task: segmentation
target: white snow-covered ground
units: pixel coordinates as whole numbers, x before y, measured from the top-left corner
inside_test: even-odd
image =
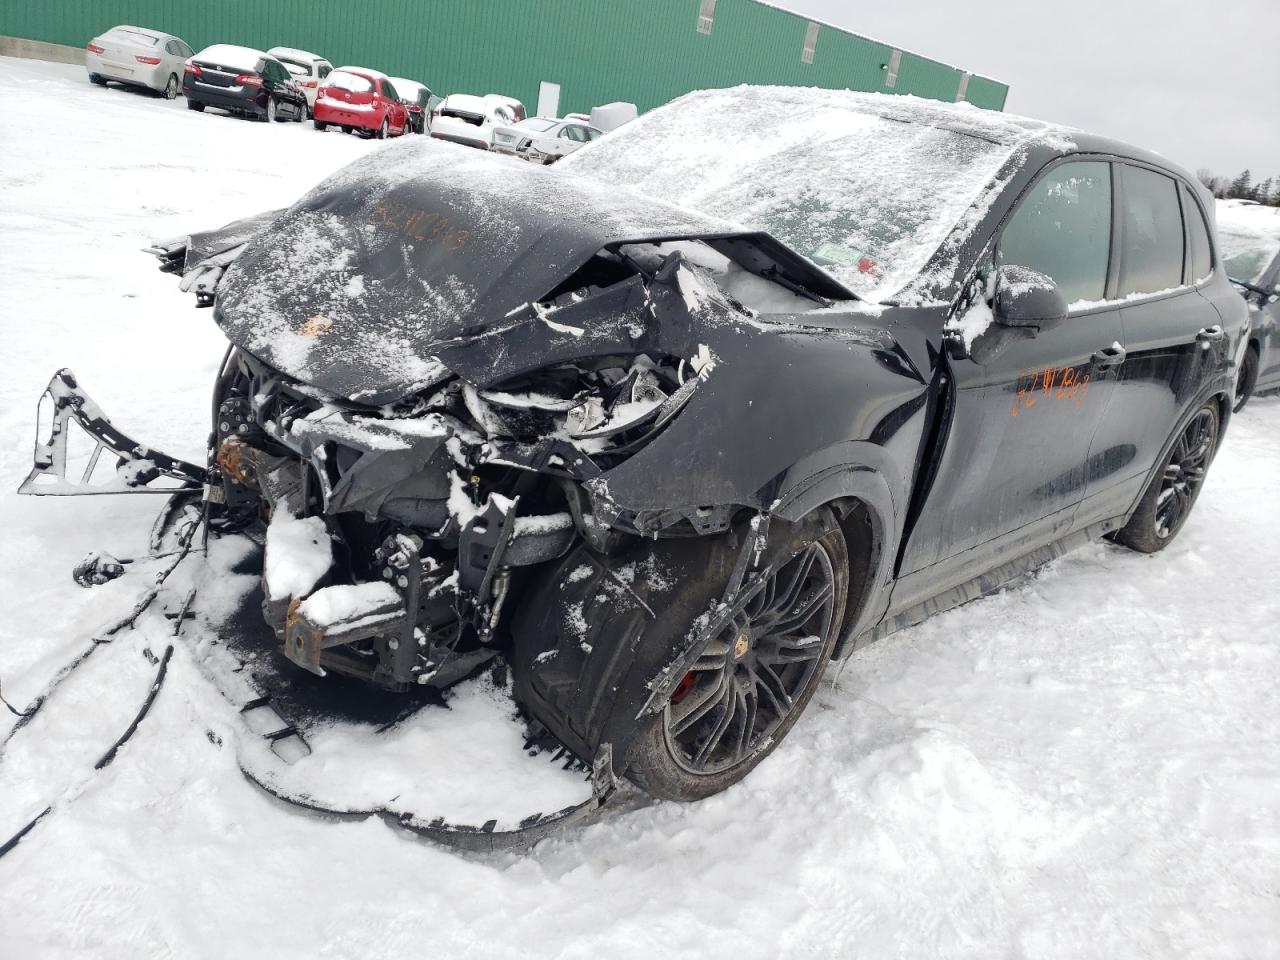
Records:
[[[1025,584],[896,635],[856,655],[822,691],[790,739],[742,785],[698,805],[659,804],[613,817],[520,854],[462,856],[409,838],[378,821],[327,823],[272,803],[240,777],[231,750],[208,737],[236,723],[180,643],[153,711],[113,765],[83,786],[66,772],[121,729],[146,682],[112,678],[109,655],[96,655],[61,710],[40,729],[50,753],[10,747],[32,775],[0,792],[0,811],[14,817],[18,799],[64,796],[56,811],[0,862],[0,957],[703,957],[1268,958],[1280,953],[1280,400],[1259,398],[1235,419],[1191,521],[1172,548],[1152,558],[1097,544],[1062,559]],[[379,145],[291,124],[250,124],[130,92],[92,88],[77,69],[0,58],[0,676],[6,698],[20,706],[140,589],[132,577],[87,592],[72,584],[68,571],[92,547],[127,555],[144,545],[154,498],[34,499],[12,495],[30,462],[35,401],[54,369],[69,365],[118,424],[175,453],[199,457],[207,427],[209,381],[224,346],[209,317],[138,249],[147,242],[288,203],[319,177]],[[0,737],[13,721],[0,710]]]

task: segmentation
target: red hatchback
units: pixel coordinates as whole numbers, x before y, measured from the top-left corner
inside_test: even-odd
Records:
[[[357,129],[381,139],[391,136],[400,136],[409,131],[409,114],[388,78],[380,72],[360,67],[345,66],[332,71],[319,88],[313,111],[313,121],[316,129],[323,131],[330,125],[340,126],[345,133]]]

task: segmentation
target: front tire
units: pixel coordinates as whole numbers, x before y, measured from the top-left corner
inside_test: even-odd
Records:
[[[810,543],[786,530],[769,545],[774,558],[762,575],[733,602],[735,612],[723,628],[705,639],[694,662],[669,694],[661,711],[642,721],[625,775],[649,794],[664,799],[694,801],[718,793],[747,776],[791,730],[818,687],[843,623],[849,580],[849,556],[842,532],[836,528]]]
[[[178,77],[172,73],[169,77],[163,92],[165,99],[170,100],[175,100],[180,91]]]
[[[375,138],[379,140],[383,140],[387,139],[389,127],[388,121],[384,118],[375,135]]]
[[[1251,343],[1246,349],[1236,381],[1234,399],[1233,412],[1238,412],[1245,406],[1252,395],[1256,384],[1258,370],[1259,356],[1258,351]]]
[[[1126,526],[1116,533],[1115,540],[1125,546],[1142,553],[1154,553],[1168,546],[1183,526],[1199,494],[1217,446],[1220,422],[1217,401],[1211,400],[1201,407],[1186,425],[1182,427],[1170,451]]]

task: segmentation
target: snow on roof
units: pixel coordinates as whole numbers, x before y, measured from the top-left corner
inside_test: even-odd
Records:
[[[233,67],[237,69],[250,70],[255,69],[258,61],[267,55],[264,51],[228,44],[214,44],[197,53],[192,59],[198,62],[204,62]]]
[[[118,25],[105,32],[104,35],[120,31],[126,31],[141,34],[156,39],[171,36],[165,33],[148,28],[144,28],[132,25]]]
[[[320,56],[303,50],[281,46],[276,46],[267,51],[270,55],[278,57],[283,57],[310,62],[328,62],[326,58]]]
[[[348,65],[336,68],[339,70],[350,73],[360,74],[372,79],[389,80],[388,76],[380,71],[364,67]]]
[[[692,92],[644,115],[561,161],[559,167],[606,182],[627,184],[651,196],[769,232],[828,271],[860,296],[884,303],[913,281],[950,233],[974,205],[988,206],[995,194],[989,189],[1000,168],[1022,147],[1041,142],[1063,153],[1075,147],[1067,128],[962,104],[947,104],[915,97],[820,89],[745,85],[732,88]]]
[[[426,89],[425,85],[407,78],[399,77],[389,77],[390,81],[400,95],[411,99],[415,98],[422,90]]]

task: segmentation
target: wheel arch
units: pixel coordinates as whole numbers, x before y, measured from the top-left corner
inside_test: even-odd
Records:
[[[864,442],[840,443],[809,457],[787,472],[769,512],[787,521],[795,521],[826,505],[834,509],[849,552],[849,590],[841,634],[833,655],[838,659],[851,651],[854,639],[876,623],[886,609],[893,562],[901,529],[901,493],[895,498],[894,491],[902,486],[901,475],[882,447]]]

